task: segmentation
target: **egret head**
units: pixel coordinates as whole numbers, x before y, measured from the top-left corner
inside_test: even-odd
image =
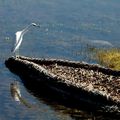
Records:
[[[40,27],[41,26],[35,23],[32,23],[30,24],[36,27]]]

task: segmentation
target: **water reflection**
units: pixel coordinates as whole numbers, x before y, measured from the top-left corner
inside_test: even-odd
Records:
[[[22,97],[21,94],[18,82],[16,81],[15,81],[11,83],[10,86],[10,90],[11,96],[14,100],[15,101],[19,103],[20,104],[22,104],[28,108],[35,108],[35,106],[31,104],[24,98],[23,99],[23,95]]]
[[[70,118],[78,120],[78,119],[82,119],[85,120],[83,119],[98,120],[104,119],[107,120],[105,119],[111,120],[116,119],[120,117],[120,114],[118,113],[105,113],[105,112],[101,110],[99,111],[100,110],[96,111],[95,109],[95,106],[91,106],[91,108],[88,107],[81,103],[80,102],[76,104],[77,103],[73,103],[70,99],[65,98],[64,100],[64,98],[60,96],[53,92],[55,91],[52,91],[52,93],[49,89],[47,90],[46,86],[44,87],[38,85],[40,84],[36,83],[32,83],[32,85],[28,83],[28,81],[26,82],[25,78],[24,81],[23,79],[24,83],[24,84],[27,89],[28,92],[31,92],[29,93],[33,95],[40,101],[44,101],[42,102],[50,106],[51,106],[52,110],[53,108],[55,112],[61,116],[64,116],[69,115],[70,117]],[[63,119],[65,118],[63,117],[62,117]],[[29,81],[30,83],[30,80]]]
[[[10,89],[11,95],[14,100],[18,102],[20,102],[21,95],[19,87],[17,82],[14,82],[10,84]]]

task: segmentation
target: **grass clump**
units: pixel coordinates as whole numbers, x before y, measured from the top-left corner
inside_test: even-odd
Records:
[[[110,68],[114,70],[120,70],[120,49],[114,48],[106,50],[99,50],[96,52],[96,56],[97,60],[100,64]]]

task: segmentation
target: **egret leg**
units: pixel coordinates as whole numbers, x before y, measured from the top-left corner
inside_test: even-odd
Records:
[[[16,58],[19,57],[19,49],[17,49],[15,53],[15,56]]]
[[[17,52],[16,54],[17,50],[14,54],[16,59],[17,56]]]

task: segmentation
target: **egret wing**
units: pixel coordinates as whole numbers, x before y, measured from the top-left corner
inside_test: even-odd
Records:
[[[22,41],[22,37],[23,35],[22,32],[24,31],[20,31],[16,32],[16,40],[14,46],[14,50],[13,48],[12,52],[15,52],[19,47]]]
[[[15,33],[16,37],[15,45],[17,45],[21,37],[22,31],[19,31]]]

